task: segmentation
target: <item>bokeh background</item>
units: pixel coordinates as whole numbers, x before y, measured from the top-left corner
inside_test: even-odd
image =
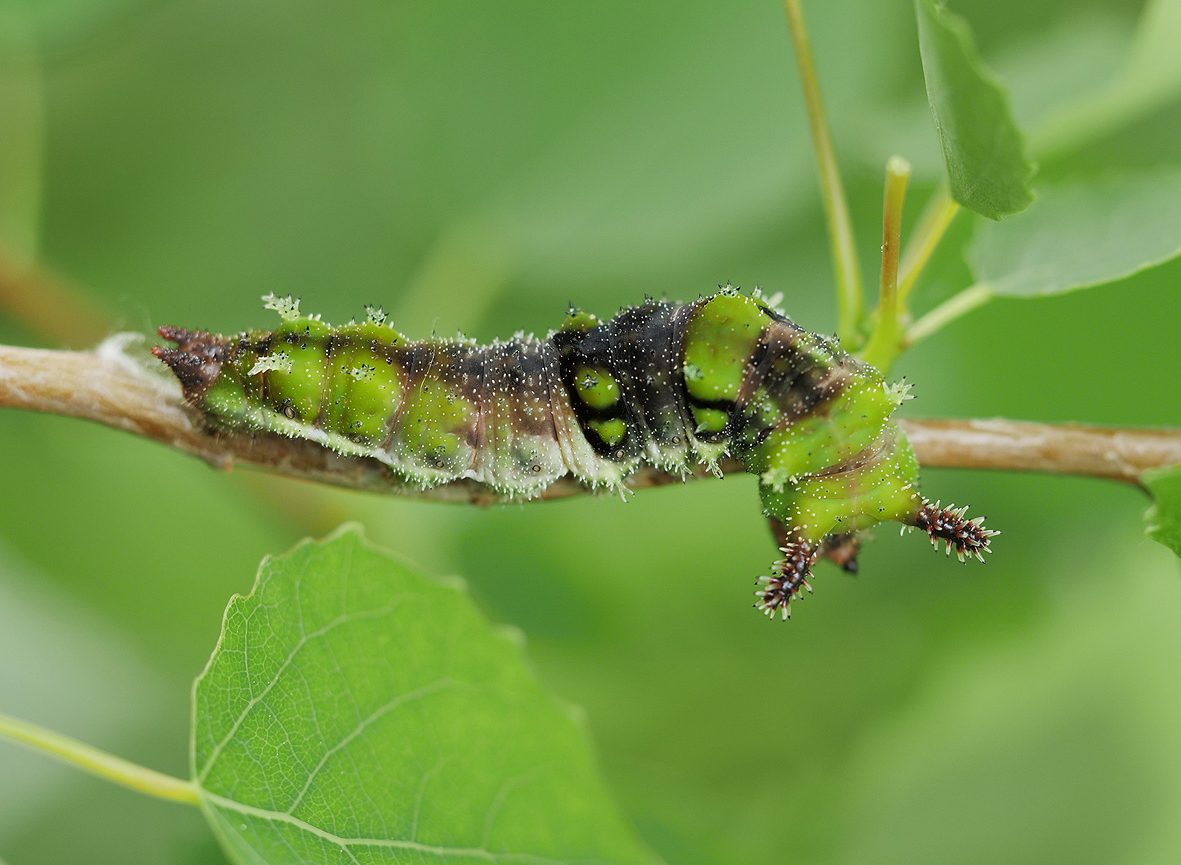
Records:
[[[1005,532],[988,567],[960,567],[885,528],[864,551],[858,579],[824,566],[789,626],[769,625],[750,608],[751,581],[774,557],[750,477],[646,491],[625,504],[606,498],[478,510],[343,492],[245,471],[223,474],[155,444],[71,419],[0,413],[0,707],[165,771],[185,774],[190,683],[211,651],[229,594],[248,589],[260,558],[348,520],[431,573],[464,575],[488,616],[523,628],[538,672],[561,697],[585,706],[605,775],[641,834],[672,863],[1149,863],[1181,860],[1181,579],[1175,558],[1142,537],[1143,495],[1100,481],[946,470],[924,472],[930,495],[971,504]],[[726,280],[784,292],[789,313],[817,331],[834,327],[831,277],[807,133],[782,8],[775,0],[605,0],[581,4],[540,0],[169,0],[0,0],[0,269],[6,274],[0,340],[23,345],[88,345],[105,332],[175,323],[231,331],[270,323],[258,295],[292,292],[333,321],[380,302],[409,336],[462,331],[483,339],[557,325],[569,301],[606,314],[647,294],[688,300]],[[998,416],[1125,425],[1177,424],[1181,266],[1176,263],[1108,287],[1053,299],[997,302],[914,349],[896,369],[916,385],[908,416]],[[868,282],[876,275],[881,167],[898,150],[917,166],[911,217],[939,169],[907,0],[829,0],[806,4],[817,61],[851,195]],[[197,811],[141,798],[0,742],[0,856],[12,865],[224,862]],[[1011,87],[1018,117],[1031,128],[1110,79],[1126,54],[1141,3],[1116,0],[958,0],[988,59]],[[1130,123],[1042,162],[1045,176],[1096,173],[1178,160],[1181,104],[1167,97]],[[964,285],[962,222],[921,288],[920,308]]]

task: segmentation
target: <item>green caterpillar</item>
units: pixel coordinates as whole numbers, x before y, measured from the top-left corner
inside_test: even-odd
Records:
[[[907,439],[891,417],[908,389],[887,383],[879,371],[842,351],[834,340],[801,329],[758,293],[744,295],[727,285],[714,294],[684,305],[648,299],[605,322],[582,310],[571,310],[561,327],[542,340],[527,335],[482,346],[463,339],[409,341],[390,327],[381,309],[367,308],[367,320],[338,327],[300,313],[298,300],[268,296],[263,301],[283,319],[275,330],[228,337],[167,326],[158,332],[178,347],[153,350],[177,375],[187,400],[215,427],[232,432],[264,432],[311,440],[344,455],[379,460],[402,480],[428,487],[470,478],[507,499],[533,497],[567,474],[590,487],[624,491],[628,476],[643,464],[683,474],[700,462],[716,470],[718,460],[729,455],[758,477],[762,504],[784,555],[761,580],[755,607],[786,619],[820,555],[856,570],[857,533],[883,520],[924,529],[933,543],[982,560],[995,533],[959,510],[930,503],[917,492],[918,466]]]

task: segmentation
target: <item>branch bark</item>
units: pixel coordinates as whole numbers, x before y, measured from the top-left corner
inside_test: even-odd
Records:
[[[342,457],[312,442],[267,435],[228,434],[209,430],[182,398],[177,382],[169,375],[154,370],[155,359],[135,357],[134,334],[115,336],[93,351],[59,351],[0,346],[0,408],[15,408],[83,418],[138,435],[201,458],[218,469],[228,470],[238,462],[277,473],[357,489],[399,494],[433,500],[483,505],[500,501],[496,494],[472,480],[424,490],[400,481],[377,461]],[[1148,469],[1181,462],[1181,428],[1127,429],[993,419],[989,420],[905,420],[901,422],[921,464],[928,466],[1029,471],[1090,476],[1140,484],[1139,476]],[[645,467],[630,477],[628,485],[637,490],[682,481],[681,476]],[[570,477],[552,484],[540,498],[557,499],[588,492]],[[720,467],[727,473],[742,471],[737,461],[728,460]],[[701,468],[691,478],[711,476]]]

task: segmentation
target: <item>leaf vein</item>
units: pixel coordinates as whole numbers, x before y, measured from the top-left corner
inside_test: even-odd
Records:
[[[299,639],[263,689],[256,696],[252,696],[236,719],[227,733],[214,746],[197,776],[197,781],[202,783],[225,748],[234,737],[249,714],[267,695],[279,681],[301,650],[314,641],[319,639],[342,625],[361,620],[382,618],[391,614],[398,606],[397,599],[394,602],[378,609],[351,614],[347,613],[342,614],[315,631]]]
[[[362,719],[349,733],[324,753],[319,761],[309,774],[304,784],[289,807],[285,812],[292,815],[301,803],[320,772],[328,762],[333,757],[349,745],[371,725],[399,707],[461,684],[451,678],[443,678],[400,695],[387,702]]]
[[[479,847],[451,847],[443,845],[432,845],[410,840],[340,836],[286,813],[255,807],[203,790],[202,794],[213,807],[272,822],[284,823],[312,834],[335,845],[350,855],[349,847],[373,847],[411,851],[434,856],[464,856],[495,862],[515,862],[524,865],[571,865],[574,861],[586,865],[612,865],[607,860],[589,859],[568,860],[527,853],[498,852]]]

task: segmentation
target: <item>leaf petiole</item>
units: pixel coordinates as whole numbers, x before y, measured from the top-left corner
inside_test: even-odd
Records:
[[[199,805],[198,789],[193,783],[152,770],[95,748],[72,738],[0,713],[0,737],[38,751],[111,782],[159,799],[193,805]]]
[[[994,297],[991,286],[985,283],[979,283],[956,294],[920,318],[907,331],[904,345],[908,346],[929,336],[953,321],[985,304]]]
[[[905,310],[911,290],[962,207],[951,196],[948,185],[945,180],[939,185],[924,209],[907,245],[901,262],[898,292],[900,309]]]
[[[897,356],[901,347],[903,307],[900,302],[898,281],[902,212],[907,187],[911,172],[910,163],[898,156],[893,156],[887,161],[883,203],[882,255],[880,279],[880,298],[873,331],[862,353],[863,359],[885,371]]]
[[[836,281],[838,316],[837,332],[841,342],[848,349],[856,348],[860,342],[859,330],[862,313],[862,290],[854,237],[846,199],[825,115],[807,33],[799,0],[783,0],[793,41],[816,159]]]

